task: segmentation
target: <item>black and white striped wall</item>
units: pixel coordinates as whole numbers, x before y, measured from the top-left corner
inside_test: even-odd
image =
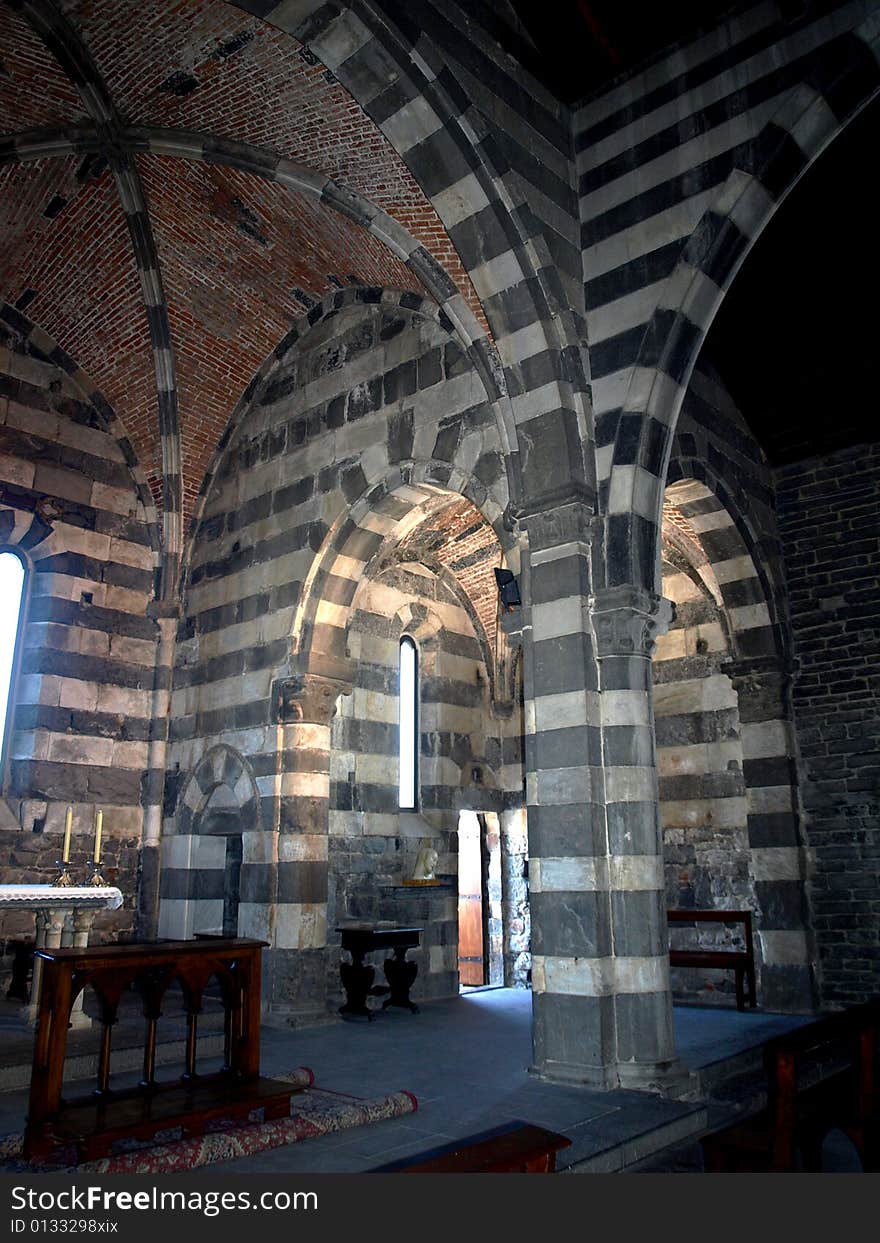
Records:
[[[362,712],[356,630],[350,631],[353,602],[373,563],[445,497],[467,496],[510,545],[501,521],[508,499],[502,437],[479,375],[452,334],[449,320],[426,300],[376,289],[347,289],[319,306],[289,335],[253,385],[220,458],[194,543],[172,700],[171,761],[179,777],[167,800],[166,868],[184,800],[204,797],[188,778],[218,746],[231,749],[245,760],[256,785],[259,826],[244,842],[242,878],[252,863],[263,867],[261,898],[239,917],[273,943],[275,967],[268,998],[274,1007],[324,1007],[330,838],[345,810],[338,757],[352,751],[345,734]],[[365,752],[356,786],[370,816],[394,815],[389,801],[393,778],[367,779]],[[442,787],[443,756],[427,755],[426,792]],[[172,919],[175,881],[163,874],[162,927]],[[447,601],[449,633],[462,631],[464,610]],[[377,718],[387,725],[388,703]]]
[[[353,601],[346,645],[357,668],[352,694],[342,699],[331,729],[330,776],[330,832],[331,888],[328,923],[347,918],[385,919],[424,927],[421,948],[410,955],[420,966],[420,996],[454,996],[458,991],[457,932],[458,907],[456,830],[461,809],[500,812],[505,804],[495,778],[501,753],[499,730],[504,724],[493,717],[484,644],[477,635],[472,613],[450,573],[438,573],[401,553],[401,560],[363,582]],[[413,637],[418,653],[419,754],[418,807],[410,814],[400,814],[398,802],[399,641],[403,634]],[[443,885],[436,889],[406,888],[421,844],[432,844],[439,854],[436,872]]]
[[[4,833],[3,865],[25,866],[34,882],[50,882],[60,850],[67,805],[73,809],[73,862],[77,879],[84,880],[93,844],[96,809],[104,810],[104,862],[125,894],[125,909],[108,923],[108,930],[132,931],[143,821],[142,795],[152,735],[152,693],[157,671],[157,626],[149,614],[159,568],[157,514],[126,437],[108,404],[73,360],[14,307],[3,305],[0,318],[0,540],[21,554],[29,570],[3,790],[8,808],[25,832]]]
[[[807,899],[812,869],[800,808],[791,688],[791,657],[785,583],[771,473],[737,409],[712,369],[699,364],[691,379],[673,447],[666,496],[695,533],[706,561],[701,570],[717,601],[730,651],[717,671],[719,695],[738,719],[749,871],[754,888],[757,937],[761,959],[762,1004],[779,1009],[810,1009],[816,1002],[815,948]]]
[[[575,117],[587,324],[601,502],[609,518],[604,567],[608,583],[633,582],[652,588],[656,583],[657,525],[671,438],[692,367],[721,298],[758,233],[802,173],[862,105],[880,89],[880,19],[873,4],[807,5],[798,19],[786,22],[776,4],[764,3],[734,15],[716,29],[583,106]]]
[[[300,5],[261,6],[260,16],[298,39],[330,70],[379,127],[429,197],[458,252],[479,297],[492,336],[474,331],[468,353],[486,377],[505,432],[512,500],[519,507],[536,508],[564,497],[592,498],[595,490],[590,434],[575,182],[569,114],[523,66],[498,55],[496,17],[487,5],[430,2],[323,4],[317,0]],[[469,323],[464,301],[447,283],[426,284],[454,323]]]

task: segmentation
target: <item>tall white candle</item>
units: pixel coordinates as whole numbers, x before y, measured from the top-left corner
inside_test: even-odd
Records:
[[[72,821],[72,807],[68,805],[66,813],[65,830],[63,843],[62,862],[66,863],[69,862]]]
[[[97,865],[100,859],[101,842],[102,834],[103,811],[98,809],[96,821],[96,827],[94,851],[94,861]]]

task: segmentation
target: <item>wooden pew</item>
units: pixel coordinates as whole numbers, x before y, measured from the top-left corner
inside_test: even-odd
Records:
[[[521,1121],[515,1121],[408,1158],[404,1158],[373,1169],[367,1172],[437,1173],[555,1173],[557,1151],[571,1145],[571,1140],[564,1136]]]
[[[291,1096],[300,1087],[260,1076],[260,997],[261,951],[266,942],[242,938],[213,938],[179,942],[169,941],[36,951],[43,961],[28,1113],[23,1150],[26,1159],[45,1158],[58,1148],[75,1148],[80,1161],[104,1157],[115,1141],[130,1138],[148,1140],[160,1131],[179,1127],[185,1136],[199,1136],[210,1121],[245,1116],[259,1108],[267,1119],[288,1116]],[[78,993],[86,986],[93,988],[98,1002],[102,1032],[96,1086],[91,1094],[68,1102],[62,1095],[69,1014]],[[111,1083],[112,1033],[121,999],[132,990],[142,999],[145,1023],[143,1077],[137,1089],[115,1090]],[[185,1071],[178,1082],[158,1082],[155,1077],[157,1033],[164,997],[172,982],[180,983],[186,1010]],[[224,1010],[224,1066],[220,1072],[202,1074],[196,1071],[198,1021],[204,993],[214,980],[218,983]]]
[[[767,1042],[764,1048],[764,1066],[767,1079],[767,1105],[764,1109],[701,1138],[706,1172],[795,1172],[799,1160],[805,1172],[820,1171],[822,1142],[830,1129],[839,1128],[855,1145],[865,1171],[880,1172],[880,1104],[877,1089],[877,1030],[880,1023],[880,999],[823,1018]]]
[[[667,918],[669,924],[693,923],[740,924],[744,927],[745,948],[741,950],[733,948],[705,949],[670,949],[670,966],[675,967],[688,967],[720,969],[731,969],[735,972],[736,1002],[738,1011],[744,1010],[747,984],[749,1005],[752,1009],[757,1005],[752,918],[751,910],[668,909]]]

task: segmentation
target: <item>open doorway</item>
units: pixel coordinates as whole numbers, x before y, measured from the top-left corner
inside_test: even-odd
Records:
[[[503,944],[502,931],[500,834],[497,815],[463,811],[459,813],[458,832],[458,963],[460,991],[466,992],[476,988],[497,987],[503,985]]]

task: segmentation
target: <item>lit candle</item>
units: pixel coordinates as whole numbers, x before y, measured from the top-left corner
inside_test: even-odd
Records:
[[[70,846],[72,823],[72,807],[68,805],[66,813],[65,830],[63,843],[62,862],[67,863],[70,857]]]
[[[100,853],[102,832],[103,814],[103,810],[97,810],[96,827],[94,851],[94,856],[93,861],[97,864],[100,859]]]

